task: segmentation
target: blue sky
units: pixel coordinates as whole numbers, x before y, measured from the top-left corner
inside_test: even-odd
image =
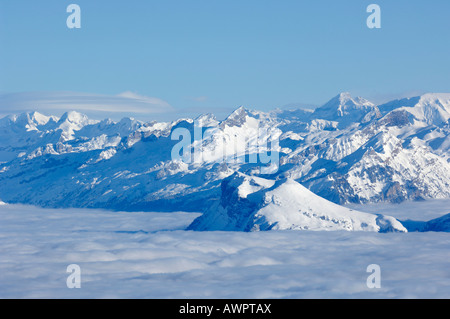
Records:
[[[320,105],[344,90],[379,102],[399,97],[429,92],[450,92],[450,2],[446,0],[347,1],[253,0],[166,0],[162,1],[140,0],[117,1],[89,0],[45,0],[39,1],[13,0],[0,0],[0,93],[5,94],[24,92],[81,92],[106,96],[115,96],[127,92],[138,97],[150,97],[161,101],[160,108],[172,108],[180,113],[226,112],[241,105],[256,109],[267,110],[288,105]],[[373,2],[381,6],[382,29],[370,29],[366,26],[367,6]],[[81,7],[81,29],[67,29],[67,6],[73,2]],[[0,105],[1,113],[9,112],[7,105]]]

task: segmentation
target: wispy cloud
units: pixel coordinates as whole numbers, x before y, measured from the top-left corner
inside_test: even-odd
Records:
[[[36,111],[53,114],[62,113],[70,110],[74,110],[88,114],[94,114],[105,117],[114,117],[121,116],[122,114],[142,116],[154,116],[174,113],[175,109],[167,102],[158,98],[145,96],[132,92],[128,91],[117,95],[108,95],[73,92],[28,92],[0,94],[0,114],[9,114],[30,111]]]

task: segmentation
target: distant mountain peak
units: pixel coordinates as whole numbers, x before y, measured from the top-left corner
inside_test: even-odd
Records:
[[[228,118],[234,118],[243,116],[248,114],[248,110],[243,106],[240,106],[229,115]]]
[[[352,97],[350,93],[344,92],[339,94],[322,106],[316,109],[312,115],[312,118],[321,119],[332,121],[336,121],[340,123],[340,128],[345,127],[351,124],[361,122],[369,112],[378,112],[377,106],[371,102],[361,97]]]
[[[342,92],[340,93],[336,96],[336,97],[340,99],[342,101],[351,100],[352,98],[352,96],[350,92]]]
[[[229,115],[221,124],[225,124],[229,126],[241,126],[245,123],[246,119],[246,118],[249,114],[248,110],[243,106],[241,106],[238,108]]]
[[[427,93],[419,96],[394,100],[379,106],[379,108],[384,115],[391,112],[405,111],[412,115],[415,120],[430,125],[439,125],[442,123],[447,121],[450,117],[450,93]]]
[[[34,111],[29,113],[29,118],[33,120],[38,124],[40,125],[44,125],[47,124],[47,123],[51,117],[44,115],[36,111]]]
[[[47,125],[51,121],[56,122],[59,118],[52,116],[47,116],[40,113],[36,111],[28,112],[17,114],[11,115],[5,118],[4,123],[7,123],[8,120],[16,126],[24,128],[28,131],[33,130],[38,131],[38,127]]]
[[[68,121],[74,123],[79,123],[87,121],[88,119],[87,115],[80,113],[76,111],[67,111],[69,112],[65,112],[61,117],[59,121],[62,122]]]
[[[226,178],[222,183],[222,200],[216,202],[191,224],[188,229],[195,230],[223,230],[246,231],[284,230],[336,230],[359,231],[392,232],[407,232],[400,222],[393,218],[388,216],[375,215],[356,211],[333,203],[320,197],[292,179],[285,179],[277,181],[254,177],[239,173]]]
[[[59,129],[63,130],[61,137],[61,141],[66,141],[74,139],[74,132],[81,130],[84,126],[100,123],[100,121],[94,120],[89,119],[87,115],[80,113],[76,111],[70,111],[64,113],[61,117],[57,123]]]
[[[368,100],[359,96],[355,97],[354,97],[348,92],[344,92],[339,94],[333,98],[322,107],[327,108],[336,108],[334,107],[341,108],[339,107],[344,108],[346,107],[347,109],[354,108],[358,109],[363,108],[372,107],[376,105],[374,104]],[[343,116],[344,114],[340,115]]]
[[[210,127],[217,126],[219,122],[217,120],[215,115],[211,113],[206,113],[208,114],[203,114],[199,116],[195,119],[195,123],[200,127]]]

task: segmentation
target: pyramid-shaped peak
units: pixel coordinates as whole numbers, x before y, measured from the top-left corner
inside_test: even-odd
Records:
[[[248,111],[244,106],[240,106],[229,115],[228,118],[233,117],[240,116],[244,114],[248,114]]]
[[[341,105],[351,104],[352,105],[359,105],[364,106],[368,105],[373,106],[374,104],[368,100],[360,96],[354,97],[348,92],[342,92],[336,96],[324,105],[332,106]]]
[[[352,96],[350,92],[343,92],[339,93],[337,97],[342,100],[348,100],[352,99]]]
[[[229,115],[222,123],[227,125],[230,126],[240,126],[245,123],[246,119],[246,118],[249,114],[247,109],[243,106],[241,106],[238,108]]]
[[[339,122],[341,128],[349,125],[353,123],[358,123],[370,112],[378,113],[377,107],[371,102],[361,97],[352,97],[350,93],[344,92],[339,94],[322,106],[316,109],[312,115],[313,118]]]

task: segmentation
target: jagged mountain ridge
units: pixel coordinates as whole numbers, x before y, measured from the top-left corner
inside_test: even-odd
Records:
[[[378,106],[362,98],[353,98],[347,93],[342,93],[314,112],[301,110],[262,112],[239,108],[223,121],[217,121],[212,114],[164,123],[152,122],[146,123],[126,118],[119,122],[108,120],[94,121],[76,112],[69,112],[60,117],[42,115],[36,112],[7,117],[0,120],[0,199],[12,203],[24,203],[50,207],[96,207],[125,210],[177,210],[196,211],[221,197],[220,187],[222,180],[237,171],[274,180],[293,179],[322,197],[336,203],[394,201],[450,197],[449,132],[450,94],[427,94],[421,97],[395,101]],[[180,141],[171,139],[171,135],[178,127],[193,131],[196,125],[209,133],[191,143],[201,151],[201,162],[188,164],[171,158],[171,150]],[[248,163],[245,157],[268,149],[257,146],[258,132],[262,127],[265,131],[264,140],[268,145],[277,140],[279,144],[274,151],[279,155],[279,168],[269,171],[264,163]],[[224,162],[217,149],[224,149],[229,155]]]

